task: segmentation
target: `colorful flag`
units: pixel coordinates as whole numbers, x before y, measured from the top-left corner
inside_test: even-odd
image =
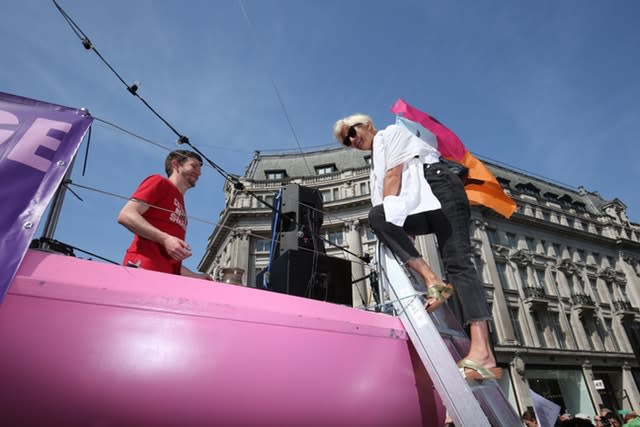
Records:
[[[534,410],[538,423],[538,427],[551,427],[555,426],[561,411],[561,407],[555,403],[547,399],[530,389],[530,395],[534,406]]]
[[[459,138],[449,129],[433,117],[409,105],[403,99],[398,99],[391,109],[393,113],[417,124],[436,136],[438,150],[444,158],[459,162],[469,169],[468,179],[465,188],[470,203],[482,205],[490,208],[508,218],[514,213],[517,207],[515,202],[506,194],[497,179],[482,162],[473,156],[465,147]]]
[[[44,211],[61,182],[82,139],[94,119],[83,111],[12,95],[0,92],[0,183],[0,260],[0,303],[1,303],[29,246]]]

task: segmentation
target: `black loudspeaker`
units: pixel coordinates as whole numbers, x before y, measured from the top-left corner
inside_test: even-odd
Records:
[[[323,205],[322,196],[319,190],[294,184],[288,184],[282,188],[281,217],[278,225],[279,239],[275,256],[278,257],[288,250],[307,249],[318,252],[325,253],[324,244],[319,235],[323,220]]]
[[[302,250],[289,250],[272,262],[269,280],[269,289],[277,292],[340,304],[352,306],[351,263],[346,260],[317,253],[313,253]],[[262,282],[258,282],[255,287],[262,288]]]

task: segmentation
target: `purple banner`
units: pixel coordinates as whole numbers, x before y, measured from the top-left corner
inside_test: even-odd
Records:
[[[60,184],[83,137],[93,121],[92,117],[83,111],[12,95],[0,92],[0,261],[0,304],[3,299],[27,250],[42,216],[53,195]]]

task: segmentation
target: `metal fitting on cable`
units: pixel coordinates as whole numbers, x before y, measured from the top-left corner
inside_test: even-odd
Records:
[[[82,44],[86,50],[88,50],[92,49],[93,46],[90,40],[86,37],[81,40]]]
[[[136,95],[138,88],[139,90],[140,82],[136,81],[134,81],[131,85],[127,87],[128,91],[133,95]]]

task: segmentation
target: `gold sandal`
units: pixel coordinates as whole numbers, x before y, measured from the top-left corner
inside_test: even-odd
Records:
[[[467,358],[465,358],[456,363],[464,379],[481,380],[493,380],[500,379],[503,373],[501,368],[496,367],[492,368],[487,368],[472,360]]]
[[[439,307],[454,293],[454,288],[451,284],[439,283],[427,285],[427,289],[426,296],[427,300],[431,299],[435,299],[436,301],[430,305],[425,307],[427,312],[431,312]]]

